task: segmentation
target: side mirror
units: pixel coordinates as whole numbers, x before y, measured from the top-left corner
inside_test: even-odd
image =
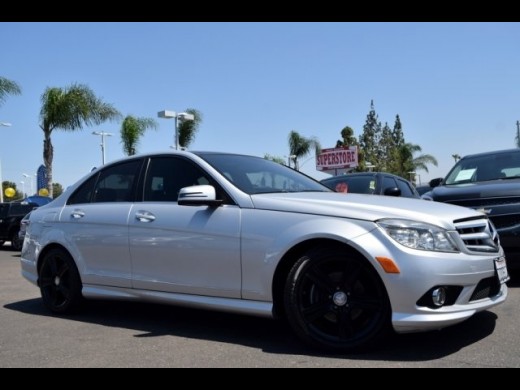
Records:
[[[179,191],[178,204],[181,206],[202,206],[219,207],[224,202],[221,200],[216,200],[216,192],[214,186],[204,185],[200,185],[198,186],[194,186],[183,188]]]
[[[442,178],[437,178],[432,180],[429,182],[429,186],[432,188],[435,188],[441,185],[442,185],[444,179]]]
[[[397,187],[389,187],[384,190],[384,195],[387,196],[392,196],[397,197],[401,196],[401,190]]]

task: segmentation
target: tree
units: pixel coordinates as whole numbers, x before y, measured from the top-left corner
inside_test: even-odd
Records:
[[[52,184],[53,188],[53,199],[55,199],[60,196],[63,192],[63,186],[59,183],[54,183]]]
[[[286,162],[284,158],[282,157],[277,156],[273,156],[269,154],[265,154],[264,157],[264,159],[272,161],[278,163],[282,165],[286,165]]]
[[[293,130],[289,135],[289,139],[290,159],[293,161],[295,170],[299,170],[299,159],[303,158],[311,153],[313,148],[318,155],[321,150],[321,146],[318,140],[314,137],[309,138],[301,136],[299,133]]]
[[[203,119],[202,114],[198,110],[191,108],[187,108],[186,112],[194,116],[194,120],[179,121],[179,143],[182,148],[188,148],[193,142],[198,131],[199,126]]]
[[[381,138],[379,143],[379,147],[376,153],[377,159],[379,162],[379,170],[383,171],[385,172],[389,170],[389,166],[393,156],[394,150],[396,147],[394,140],[392,129],[389,126],[386,121],[381,133]]]
[[[357,140],[354,135],[354,131],[351,127],[347,126],[341,131],[341,135],[343,140],[338,140],[337,143],[336,147],[340,148],[342,147],[357,146],[358,144]]]
[[[22,91],[21,92],[21,87],[15,82],[0,76],[0,106],[4,103],[8,95],[20,95]]]
[[[366,119],[365,125],[363,127],[363,133],[361,134],[359,139],[360,153],[361,160],[359,169],[364,171],[367,164],[370,163],[379,168],[380,163],[378,156],[379,144],[381,136],[381,122],[379,122],[378,116],[375,111],[373,99],[371,102],[371,107]]]
[[[80,84],[73,84],[65,88],[50,87],[45,90],[41,98],[42,106],[40,113],[40,126],[44,134],[44,142],[43,153],[44,163],[47,170],[49,197],[53,197],[52,176],[53,178],[53,163],[54,151],[51,138],[52,132],[56,129],[67,131],[76,131],[80,130],[85,126],[98,125],[108,120],[115,120],[120,118],[121,114],[110,104],[104,102],[96,96],[88,86]]]
[[[150,118],[140,118],[129,115],[124,118],[122,123],[120,132],[121,138],[121,142],[123,145],[123,149],[124,153],[128,156],[134,156],[137,152],[137,147],[139,143],[140,139],[145,133],[147,129],[156,129],[158,125],[154,119]]]
[[[405,144],[405,140],[401,122],[399,114],[398,116],[397,114],[392,132],[392,134],[393,142],[396,147],[399,147]]]

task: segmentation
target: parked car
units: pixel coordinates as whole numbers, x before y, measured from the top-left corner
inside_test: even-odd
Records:
[[[433,200],[476,209],[489,217],[498,231],[510,268],[520,268],[520,149],[514,149],[467,156],[457,162],[440,186],[433,189],[429,196]]]
[[[357,173],[338,176],[322,180],[321,183],[325,185],[336,192],[364,194],[382,195],[412,198],[420,198],[419,194],[413,185],[408,181],[398,176],[387,173],[381,173],[367,172],[365,173]]]
[[[398,332],[426,331],[452,325],[506,301],[508,273],[495,231],[485,215],[470,209],[432,202],[426,208],[423,200],[339,194],[297,171],[262,158],[218,153],[174,152],[135,156],[103,166],[69,188],[55,201],[32,212],[21,257],[22,276],[40,288],[43,302],[51,312],[62,314],[79,308],[82,298],[148,301],[227,311],[266,317],[286,317],[299,338],[318,348],[343,352],[363,348],[379,340],[391,326]]]
[[[32,213],[28,213],[20,222],[20,228],[18,234],[18,240],[21,245],[23,245],[27,229],[28,226],[30,222],[29,223],[30,214]]]
[[[16,251],[20,251],[24,242],[19,240],[20,222],[23,218],[26,215],[38,205],[25,202],[13,202],[11,203],[0,203],[0,246],[3,246],[6,241],[10,241],[12,248]]]
[[[444,178],[435,178],[437,179],[433,179],[427,184],[429,185],[424,185],[416,187],[417,191],[420,195],[422,199],[431,201],[433,200],[431,197],[431,193],[433,189],[442,184]]]

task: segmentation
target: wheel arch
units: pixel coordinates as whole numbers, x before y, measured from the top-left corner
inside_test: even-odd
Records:
[[[387,295],[386,287],[377,270],[369,260],[358,250],[352,246],[346,243],[328,238],[312,239],[299,243],[286,252],[278,264],[274,273],[272,286],[273,306],[273,315],[277,318],[285,318],[284,299],[284,291],[288,275],[294,265],[305,253],[311,249],[321,247],[334,247],[343,250],[347,253],[358,256],[366,261],[378,276]]]
[[[42,264],[43,260],[48,253],[53,250],[57,249],[65,251],[71,258],[73,261],[77,269],[79,269],[77,264],[74,258],[70,252],[66,247],[58,243],[50,243],[42,249],[40,253],[38,254],[37,265],[37,271],[38,277],[39,277]],[[80,273],[80,277],[81,279],[81,275]]]

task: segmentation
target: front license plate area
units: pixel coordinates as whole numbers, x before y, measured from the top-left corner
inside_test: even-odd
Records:
[[[495,267],[498,278],[501,284],[503,284],[510,280],[510,278],[507,267],[506,260],[504,257],[499,258],[495,259]]]

